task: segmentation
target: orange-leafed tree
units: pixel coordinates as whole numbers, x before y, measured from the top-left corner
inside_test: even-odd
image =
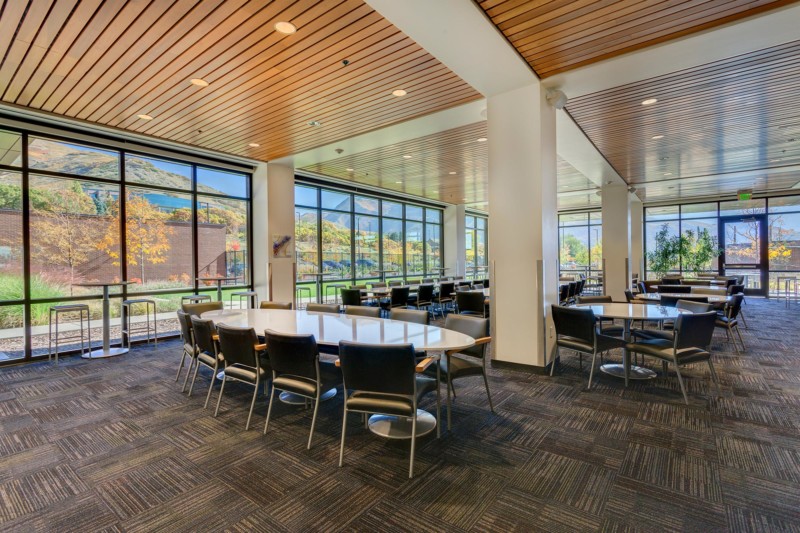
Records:
[[[172,233],[172,229],[166,223],[167,215],[159,210],[143,196],[137,195],[129,195],[126,204],[126,243],[127,247],[126,258],[129,268],[139,266],[139,278],[145,282],[145,263],[160,264],[165,262],[170,248],[169,237]],[[119,247],[119,204],[115,203],[110,207],[111,219],[105,236],[98,246],[114,260],[114,265],[119,265],[120,252]]]

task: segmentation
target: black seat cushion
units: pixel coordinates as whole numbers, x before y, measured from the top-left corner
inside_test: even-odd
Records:
[[[316,397],[317,387],[315,380],[299,376],[282,375],[277,377],[273,381],[273,385],[276,389],[290,392],[309,397]]]
[[[668,340],[672,342],[674,338],[674,332],[670,330],[646,329],[633,329],[631,333],[633,337],[637,338],[646,339],[664,339]]]
[[[627,344],[628,350],[633,352],[640,353],[668,361],[673,361],[673,341],[666,339],[646,339],[641,341]],[[686,364],[706,360],[710,358],[710,353],[702,348],[692,347],[677,350],[677,360],[679,364]]]
[[[587,353],[592,353],[594,348],[592,344],[576,338],[567,336],[560,336],[557,340],[557,344],[562,347]],[[597,336],[597,346],[598,352],[606,351],[611,349],[624,347],[627,344],[625,340],[616,337],[599,334]]]
[[[225,367],[225,374],[230,377],[255,384],[256,382],[256,368],[236,364]],[[266,375],[266,371],[264,367],[259,367],[259,379],[263,380]]]
[[[220,367],[222,366],[223,358],[221,355],[216,355],[210,354],[206,352],[199,352],[197,356],[198,359],[205,364],[212,367],[218,362]]]
[[[449,365],[446,357],[442,357],[440,375],[443,380],[446,380],[449,372],[452,379],[468,376],[479,375],[483,375],[483,364],[481,360],[475,359],[467,359],[452,354]],[[436,376],[436,369],[435,365],[430,365],[426,371],[426,374]]]
[[[413,413],[413,403],[410,398],[406,398],[386,394],[356,391],[346,400],[347,408],[351,410],[402,416],[411,416]],[[436,390],[436,380],[429,377],[417,375],[416,380],[417,402],[423,396],[428,393]]]

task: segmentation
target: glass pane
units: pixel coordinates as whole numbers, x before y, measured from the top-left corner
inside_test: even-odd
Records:
[[[172,193],[129,187],[127,191],[126,213],[127,269],[129,280],[138,283],[129,287],[129,291],[137,292],[190,287],[194,286],[193,273],[192,230],[192,202],[190,194]]]
[[[312,207],[317,207],[318,203],[317,190],[318,189],[299,185],[295,187],[295,204],[298,205]]]
[[[356,195],[354,198],[355,202],[355,212],[373,215],[379,215],[379,200],[376,198],[361,196]]]
[[[351,198],[350,194],[327,190],[323,189],[321,193],[321,204],[323,209],[331,209],[345,211],[351,211]]]
[[[426,208],[425,213],[426,221],[430,223],[441,224],[442,216],[442,211],[435,209]]]
[[[590,224],[601,224],[602,222],[602,212],[600,211],[594,211],[589,213]]]
[[[441,263],[441,225],[427,224],[425,229],[426,233],[426,246],[425,248],[427,272],[429,274],[438,274],[441,272],[437,268],[442,266]]]
[[[357,278],[364,278],[371,277],[373,272],[379,268],[379,219],[376,217],[371,217],[360,215],[355,215],[356,227],[356,257],[355,261]]]
[[[330,273],[336,278],[351,278],[351,252],[352,248],[351,233],[352,215],[348,213],[327,212],[323,210],[322,215],[322,272]]]
[[[0,232],[0,300],[19,300],[24,297],[23,278],[23,263],[22,192],[22,174],[15,172],[8,172],[0,171],[0,228],[3,228]],[[0,329],[3,324],[0,320]]]
[[[560,234],[560,248],[559,257],[561,273],[572,275],[579,273],[585,274],[589,264],[589,231],[587,226],[579,226],[577,227],[562,227],[559,232]]]
[[[585,225],[587,224],[588,214],[584,212],[585,213],[571,213],[559,215],[559,225],[564,226]]]
[[[478,229],[485,230],[487,226],[487,220],[484,218],[477,217],[476,220],[476,226]]]
[[[383,216],[398,218],[402,218],[402,204],[395,202],[384,200],[382,202],[382,212]]]
[[[694,275],[718,273],[719,245],[717,237],[718,233],[718,218],[708,218],[706,219],[696,219],[684,220],[681,225],[682,231],[685,238],[689,253],[681,257],[681,268],[683,272]]]
[[[126,181],[149,185],[154,185],[179,189],[192,190],[192,169],[190,165],[136,155],[126,155],[125,162],[125,173]]]
[[[8,361],[23,358],[25,345],[23,322],[24,318],[22,305],[9,305],[7,306],[0,306],[0,362]]]
[[[588,228],[590,241],[589,260],[589,265],[591,270],[602,270],[602,226],[592,226]]]
[[[205,167],[197,166],[197,187],[198,193],[203,193],[222,194],[240,197],[248,197],[248,189],[247,184],[248,178],[247,174],[219,170]]]
[[[679,216],[679,206],[675,205],[671,206],[649,207],[645,208],[645,220],[650,221],[677,219]]]
[[[119,152],[89,147],[77,144],[54,141],[46,139],[32,137],[29,142],[29,164],[32,169],[41,169],[56,172],[115,180],[120,180],[119,162],[120,158]]]
[[[696,218],[700,218],[717,217],[717,202],[710,202],[712,203],[688,204],[681,206],[681,219]]]
[[[476,266],[486,266],[488,263],[486,241],[486,232],[481,230],[475,231],[476,245],[476,253],[475,262]]]
[[[295,229],[297,276],[297,280],[308,279],[308,274],[318,272],[318,252],[317,248],[318,240],[318,215],[316,209],[311,209],[295,208]]]
[[[724,274],[727,276],[742,276],[745,288],[746,289],[761,290],[761,271],[756,269],[740,269],[735,269],[725,270]]]
[[[399,273],[402,273],[403,261],[403,228],[402,221],[389,219],[383,219],[382,223],[383,227],[383,268],[386,270],[395,270]]]
[[[471,229],[475,228],[476,223],[475,218],[474,216],[466,216],[465,223],[466,228]]]
[[[40,298],[101,293],[101,288],[82,288],[74,285],[86,281],[108,281],[120,279],[119,234],[119,221],[116,207],[119,196],[119,187],[70,179],[30,176],[31,238],[31,276],[40,278]]]
[[[420,222],[406,222],[406,275],[420,275],[424,273],[423,262],[423,242],[424,238],[423,231],[423,224]]]
[[[17,167],[21,166],[21,136],[20,134],[4,130],[0,130],[0,164],[4,165]]]
[[[247,219],[247,201],[198,196],[197,204],[198,248],[198,277],[230,278],[222,284],[240,285],[249,283]],[[216,282],[203,282],[211,287]]]
[[[783,270],[800,271],[800,213],[773,215],[768,216],[769,249],[768,253],[770,270]]]
[[[742,201],[733,201],[721,202],[719,216],[743,215],[747,215],[762,214],[766,212],[766,203],[765,199],[752,199],[754,200]]]
[[[676,244],[676,240],[679,232],[679,221],[670,222],[649,222],[645,224],[645,251],[647,279],[660,278],[667,274],[678,272],[680,265],[680,258]]]
[[[789,212],[800,212],[800,196],[789,196],[783,197],[770,198],[768,202],[770,213]]]
[[[423,220],[423,208],[421,207],[410,205],[406,205],[406,219],[411,220],[419,221]]]
[[[745,265],[760,264],[760,221],[756,220],[751,221],[729,222],[724,224],[725,247],[724,254],[725,264],[729,266],[738,265]]]

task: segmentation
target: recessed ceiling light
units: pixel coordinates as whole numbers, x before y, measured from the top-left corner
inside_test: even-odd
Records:
[[[145,121],[153,120],[153,117],[149,115],[145,114],[141,114],[137,115],[137,117],[142,120],[147,120]]]
[[[646,106],[647,105],[651,105],[657,102],[658,100],[655,98],[650,98],[642,101],[641,104]]]
[[[402,89],[397,89],[392,92],[393,95],[397,97],[401,97],[407,95],[407,91],[406,91]]]
[[[288,35],[295,33],[297,29],[296,26],[289,22],[278,22],[274,25],[274,29],[280,33]]]
[[[260,147],[260,144],[256,143],[249,143],[248,146],[251,147],[255,148]]]
[[[449,175],[456,175],[456,173],[454,170],[453,172],[449,172]]]
[[[199,78],[195,78],[190,80],[190,82],[194,85],[201,87],[207,87],[209,86],[209,82]]]
[[[352,172],[355,170],[352,168],[346,168],[345,170],[348,172]]]
[[[313,121],[309,121],[308,124],[309,126],[316,127],[321,125],[321,122],[316,120],[311,120]]]
[[[410,159],[413,157],[410,155],[403,155],[402,157],[405,159]]]
[[[656,135],[651,138],[654,140],[662,139],[665,136],[663,135]]]
[[[488,139],[484,137],[482,137],[477,139],[477,142],[486,142]]]

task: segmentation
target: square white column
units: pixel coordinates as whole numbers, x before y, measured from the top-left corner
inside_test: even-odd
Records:
[[[622,302],[626,301],[624,292],[630,284],[630,268],[629,264],[630,252],[629,207],[629,193],[625,184],[605,185],[602,189],[602,253],[604,273],[603,286],[604,294],[611,296],[613,300]]]
[[[444,272],[444,276],[465,276],[466,250],[466,212],[465,205],[452,205],[445,208],[444,215],[444,250],[445,262],[442,266],[450,268]]]
[[[269,299],[275,301],[294,302],[295,294],[295,231],[294,208],[295,203],[294,194],[294,169],[288,166],[270,163],[267,166],[268,196],[268,229],[267,233],[268,273]],[[285,236],[290,236],[287,253],[275,256],[273,252],[273,240]]]

